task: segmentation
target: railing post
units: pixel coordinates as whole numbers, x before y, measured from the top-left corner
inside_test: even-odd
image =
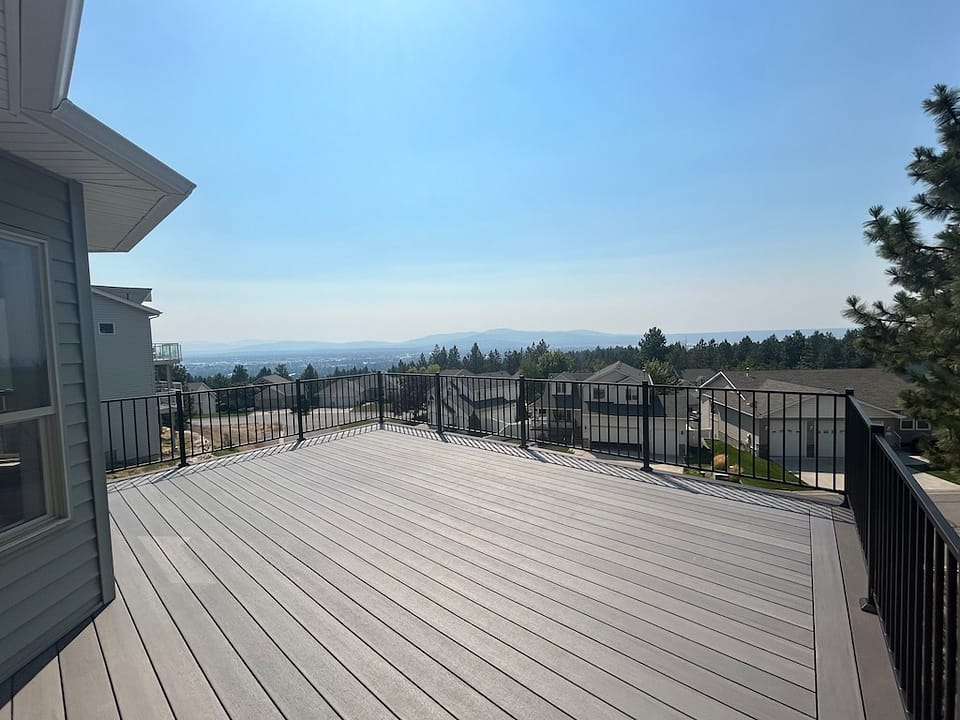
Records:
[[[178,437],[179,447],[179,466],[184,467],[188,464],[186,456],[184,411],[183,408],[182,391],[176,390],[176,404]]]
[[[526,403],[526,384],[524,375],[520,374],[518,378],[517,418],[520,424],[520,447],[526,449],[528,445],[528,423]]]
[[[873,535],[875,521],[873,503],[873,477],[875,469],[873,465],[874,449],[876,445],[878,435],[882,436],[884,432],[884,426],[880,424],[871,424],[867,435],[866,470],[864,478],[864,485],[865,501],[863,513],[865,526],[862,540],[867,574],[867,595],[860,599],[860,607],[862,611],[872,614],[877,614],[875,581],[876,567],[876,544]]]
[[[377,390],[379,423],[380,429],[383,429],[385,424],[385,403],[384,380],[382,371],[377,371]]]
[[[301,391],[302,387],[300,378],[297,378],[295,382],[296,395],[295,408],[295,412],[297,419],[298,442],[302,442],[304,439],[304,423],[302,399],[302,395]]]
[[[642,448],[643,470],[650,471],[649,432],[649,417],[650,387],[649,382],[643,381],[641,386],[642,390]]]
[[[442,435],[444,431],[442,417],[441,377],[440,371],[435,374],[435,395],[436,417],[436,424],[437,432]]]

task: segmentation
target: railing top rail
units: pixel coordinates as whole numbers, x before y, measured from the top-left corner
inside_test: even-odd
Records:
[[[957,532],[944,516],[939,508],[922,487],[892,447],[882,435],[876,435],[875,438],[879,446],[900,475],[902,479],[945,544],[948,550],[956,559],[960,560],[960,537]]]
[[[860,419],[868,428],[877,424],[871,418],[857,398],[852,395],[847,395]]]

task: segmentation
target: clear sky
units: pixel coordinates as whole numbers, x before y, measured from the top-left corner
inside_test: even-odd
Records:
[[[890,296],[881,263],[861,238],[868,206],[906,204],[914,191],[903,170],[914,145],[933,142],[932,125],[918,107],[935,83],[960,84],[960,3],[888,0],[585,2],[581,0],[343,1],[86,0],[70,96],[73,100],[198,184],[193,195],[130,253],[92,257],[94,283],[154,287],[155,340],[315,339],[319,340],[402,339],[430,333],[499,327],[639,332],[655,324],[668,332],[842,326],[843,299],[853,291],[870,299]]]

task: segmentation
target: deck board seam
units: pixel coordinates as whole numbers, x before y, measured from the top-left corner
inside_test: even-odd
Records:
[[[448,495],[431,487],[418,484],[411,480],[407,481],[401,480],[409,488],[408,492],[413,495],[422,497],[432,504],[448,504],[462,512],[510,528],[515,532],[528,533],[545,541],[551,540],[540,534],[522,529],[485,516],[482,512],[495,513],[508,518],[514,522],[522,522],[498,508],[505,508],[512,511],[513,507],[508,503],[508,499],[497,495],[498,500],[472,500],[467,490],[457,491],[463,495]],[[566,537],[576,542],[608,550],[640,562],[648,562],[665,567],[662,563],[647,560],[623,550],[613,550],[601,543],[579,537],[566,530],[570,530],[602,538],[644,551],[644,547],[612,538],[589,529],[578,528],[567,523],[529,511],[529,515],[544,524],[527,522],[527,526]],[[709,558],[712,563],[724,564],[752,573],[763,575],[782,583],[804,587],[805,583],[776,576],[755,567],[748,567],[716,558]],[[691,548],[658,541],[650,540],[652,544],[669,548],[674,551],[689,553],[693,552]],[[712,567],[711,571],[742,580],[746,579],[720,567]],[[809,593],[800,593],[782,589],[784,593],[803,599],[810,599]],[[616,560],[601,558],[612,563],[624,564]],[[529,503],[522,503],[527,506],[539,509],[536,505]],[[484,507],[481,502],[494,506],[492,509]],[[590,555],[594,554],[581,549],[578,551]],[[479,508],[479,512],[469,508]],[[456,504],[468,506],[463,508]],[[590,523],[582,520],[585,525]],[[542,512],[554,512],[548,510]],[[762,582],[751,580],[750,582]],[[545,525],[550,524],[553,528]]]
[[[574,560],[570,560],[561,553],[556,552],[540,548],[536,548],[547,555],[558,558],[576,565],[621,581],[639,587],[647,587],[636,581],[622,577],[594,567],[585,563]],[[585,578],[582,575],[558,568],[554,565],[538,560],[537,563],[553,570],[572,575],[580,579],[618,593],[623,594],[619,591],[606,585],[601,584],[596,581]],[[442,520],[435,518],[431,518],[431,520],[439,525],[453,528],[474,536],[475,534],[467,531],[455,526],[448,522],[443,522]],[[809,612],[794,610],[788,607],[763,598],[764,601],[779,607],[783,607],[794,612],[799,612],[809,616]],[[783,618],[778,618],[768,613],[755,608],[755,612],[785,622],[791,622]],[[485,541],[503,549],[510,551],[510,549],[502,544],[489,540]],[[733,592],[743,595],[750,595],[746,591],[735,589],[726,588]],[[491,535],[498,537],[509,537],[494,531],[489,531]],[[718,596],[710,595],[715,599],[727,602],[732,602],[729,600]],[[665,580],[663,581],[679,587],[687,587],[671,581]],[[408,513],[412,513],[415,515],[421,515],[424,513],[420,513],[415,510],[407,510]],[[635,570],[642,575],[650,575],[641,569]],[[551,544],[561,549],[563,546],[555,542]],[[288,468],[288,471],[296,472],[296,469]],[[388,494],[390,494],[390,490],[383,490]],[[389,513],[392,511],[384,509],[383,511]],[[362,500],[356,499],[360,502],[366,502]],[[529,547],[535,547],[528,544],[526,545]],[[635,598],[628,594],[627,597]],[[353,497],[350,493],[344,493]],[[385,503],[390,501],[381,501]]]
[[[650,518],[658,518],[654,511],[641,508],[635,509],[636,516],[625,515],[596,508],[590,508],[602,513],[606,512],[613,517],[606,518],[596,515],[590,515],[607,521],[627,525],[640,521],[648,522]],[[760,543],[769,545],[783,552],[799,553],[800,551],[785,548],[766,541],[719,529],[708,530],[718,536],[722,536],[721,540],[725,542],[729,539],[737,539],[737,547],[744,547],[746,543],[753,545]],[[572,503],[568,506],[555,504],[541,498],[539,500],[545,507],[557,507],[556,511],[576,509],[579,513],[583,513],[583,506],[577,503]],[[695,531],[699,529],[701,534],[705,529],[687,521],[677,521],[693,529],[693,534],[697,535]],[[802,552],[805,563],[810,552]],[[765,553],[778,557],[785,557],[774,553]],[[594,523],[593,520],[584,519],[584,522]],[[683,511],[680,509],[675,509],[675,514]],[[345,457],[339,454],[338,458]]]
[[[289,516],[290,515],[280,508],[277,508],[277,506],[262,499],[263,498],[258,498],[263,502],[266,502],[266,504],[270,505],[275,508],[280,512],[284,514]],[[658,625],[662,630],[671,634],[675,634],[671,631]],[[316,517],[320,516],[315,513],[313,513],[309,511],[304,511]],[[296,518],[292,518],[292,516],[290,516],[292,519],[303,524],[303,521],[297,520]],[[761,668],[756,668],[757,670],[765,672],[769,672],[770,671],[765,671]],[[256,495],[248,490],[245,491],[249,493],[249,494],[254,495]],[[253,470],[250,468],[245,468],[245,470],[249,471]],[[501,577],[504,581],[510,582],[509,581],[509,580]],[[738,638],[732,638],[734,639],[743,642],[743,641]],[[687,622],[693,622],[688,620],[681,618]],[[301,496],[305,499],[310,499],[305,496]],[[647,622],[651,622],[651,621],[643,619]],[[790,682],[793,682],[788,679],[786,679]],[[299,495],[301,495],[298,493],[293,493]],[[549,581],[546,577],[544,579]],[[348,549],[347,552],[351,552]],[[655,623],[651,623],[655,625],[657,624]],[[263,488],[266,489],[270,489],[268,488]],[[646,604],[648,603],[644,603],[642,604]],[[757,649],[761,649],[763,648],[759,648]],[[672,614],[674,613],[669,613]],[[637,618],[640,619],[642,618]],[[759,646],[754,646],[757,647]]]
[[[108,681],[110,684],[111,693],[113,697],[114,705],[117,711],[118,715],[121,715],[120,710],[120,705],[111,671],[109,665],[106,660],[106,654],[104,650],[95,618],[90,621],[93,626],[93,630],[104,666]],[[122,603],[122,598],[115,596],[114,601],[121,600]],[[157,677],[158,686],[160,684],[159,677]],[[171,715],[173,714],[171,707]],[[153,667],[151,662],[151,669]],[[156,674],[154,668],[154,674]],[[165,700],[166,696],[164,692]],[[168,698],[167,702],[169,706]]]
[[[296,662],[291,658],[286,650],[274,639],[272,635],[250,611],[242,600],[223,581],[189,543],[184,542],[184,545],[216,581],[219,587],[233,598],[246,615],[263,633],[289,663],[314,690],[335,715],[342,719],[342,716]],[[287,715],[248,661],[238,649],[207,604],[193,588],[192,584],[184,577],[178,566],[158,542],[157,547],[207,613],[214,621],[221,633],[276,707],[281,716],[287,717]],[[183,537],[179,534],[166,517],[143,493],[137,488],[132,491],[139,495],[153,510],[164,524],[173,532],[175,537],[183,542]],[[127,501],[128,506],[146,530],[146,525],[137,510]]]
[[[756,520],[742,507],[743,502],[723,497],[699,495],[688,491],[682,487],[666,486],[638,481],[632,477],[615,477],[629,483],[630,493],[625,492],[626,488],[622,486],[604,487],[594,479],[611,477],[603,473],[585,469],[580,472],[593,476],[590,483],[574,483],[573,479],[558,471],[563,466],[539,467],[535,471],[524,474],[549,480],[553,489],[572,495],[577,491],[604,491],[600,497],[616,508],[618,498],[635,500],[638,493],[648,497],[656,497],[655,490],[668,489],[683,493],[685,501],[700,511],[706,511],[710,507],[739,520]],[[796,535],[803,536],[802,512],[793,512],[778,508],[750,505],[761,511],[761,519],[777,524],[771,513],[798,515],[788,524],[797,529]],[[392,455],[415,457],[408,447],[398,451],[394,445],[377,441],[377,447],[390,447]],[[457,466],[483,469],[488,466],[477,458],[471,458],[471,462],[458,462]],[[671,495],[665,498],[661,495],[656,499],[666,505],[679,504],[680,497],[675,498]],[[533,481],[522,477],[518,482],[525,486],[533,486]],[[453,464],[452,457],[443,459]]]
[[[113,524],[120,533],[154,591],[161,605],[167,613],[171,621],[177,629],[200,670],[218,701],[224,709],[225,714],[229,717],[230,715],[216,687],[211,681],[201,662],[165,600],[157,589],[155,584],[147,569],[143,567],[142,561],[127,537],[120,524],[114,520]],[[263,687],[262,683],[253,672],[246,660],[237,650],[207,607],[197,598],[195,592],[186,581],[153,538],[152,534],[148,532],[148,536],[167,561],[173,568],[210,619],[214,626],[230,648],[264,692],[267,698],[277,711],[280,716],[284,718],[284,715],[269,692]],[[130,507],[130,511],[141,525],[146,530],[136,513]],[[120,498],[126,505],[126,500],[120,494]]]
[[[403,435],[408,435],[435,442],[450,443],[476,451],[492,451],[518,458],[532,460],[549,465],[591,472],[609,477],[619,477],[625,479],[635,479],[648,484],[664,487],[664,483],[656,482],[656,473],[625,467],[601,460],[563,457],[558,453],[538,452],[538,458],[531,458],[528,451],[507,452],[497,446],[513,447],[499,441],[484,441],[483,446],[455,433],[441,439],[436,432],[420,430],[410,433],[411,428],[387,424],[384,430]],[[788,512],[811,513],[815,510],[824,517],[829,517],[831,506],[815,500],[792,498],[739,488],[728,488],[671,475],[673,481],[682,481],[683,489],[698,495],[737,502],[743,502],[749,497],[749,504],[761,507],[780,509]],[[756,501],[763,497],[766,501],[763,505]],[[672,489],[681,489],[671,484],[666,486]]]
[[[159,487],[156,491],[175,507],[201,532],[213,543],[219,546],[238,566],[252,581],[262,588],[267,595],[268,595],[307,633],[348,673],[352,676],[395,717],[399,717],[386,701],[382,698],[349,668],[343,661],[343,660],[330,650],[316,634],[302,623],[296,616],[291,613],[279,599],[273,595],[267,587],[250,573],[224,548],[213,538],[172,498]],[[435,703],[442,708],[441,704],[427,692],[414,683],[411,683],[416,686]],[[205,564],[213,575],[222,583],[222,579],[201,558],[201,562]],[[392,667],[403,677],[410,681],[401,671],[384,659],[385,662]],[[284,573],[277,568],[264,557],[264,561],[286,577]],[[310,595],[297,586],[305,596],[310,597]],[[327,701],[334,709],[337,714],[342,716],[331,703]],[[256,550],[251,547],[250,549],[262,557]],[[238,538],[240,542],[246,544],[243,540]],[[366,642],[365,645],[369,646]]]
[[[607,705],[618,712],[626,714],[622,709],[618,708],[605,698],[598,695],[589,688],[564,675],[557,670],[509,642],[497,637],[473,621],[445,607],[436,600],[392,573],[372,563],[370,559],[358,554],[354,551],[312,527],[311,529],[332,544],[338,546],[345,553],[355,558],[361,563],[369,565],[374,571],[378,572],[423,598],[424,600],[457,618],[462,622],[471,626],[493,640],[503,644],[549,672],[554,674],[563,681],[578,688],[593,697],[600,702]],[[304,522],[294,517],[281,508],[267,501],[244,489],[249,494],[255,496],[257,500],[273,507],[276,512],[287,517],[298,524],[306,526]],[[370,583],[342,565],[342,563],[332,558],[312,543],[304,540],[307,544],[328,557],[332,561],[339,565],[352,575],[371,587]],[[660,699],[650,695],[635,687],[638,692],[645,694],[654,702],[669,706]],[[532,688],[528,688],[544,700],[560,710],[549,698],[542,695]],[[560,646],[545,638],[540,638],[564,652],[570,652]],[[517,623],[504,619],[509,623],[540,637],[528,629],[522,628]],[[601,668],[597,668],[602,672],[606,672]],[[626,682],[620,678],[616,678],[622,682]],[[427,622],[426,618],[420,618]],[[431,578],[426,578],[432,582]]]
[[[541,616],[579,635],[589,638],[589,637],[580,631],[564,623],[554,619],[533,608],[524,605],[517,601],[513,601],[508,597],[496,590],[488,587],[482,583],[478,581],[468,577],[457,571],[449,568],[445,565],[434,560],[430,557],[413,549],[401,544],[402,547],[405,547],[412,552],[424,558],[429,562],[432,562],[446,568],[447,570],[483,587],[492,593],[500,596],[523,607],[528,611]],[[633,661],[646,668],[651,672],[661,674],[663,672],[651,667],[642,661],[632,657],[609,645],[598,640],[597,642],[613,652],[623,656]],[[652,647],[658,647],[659,651],[669,654],[694,667],[698,667],[704,672],[708,672],[715,674],[714,672],[704,667],[689,659],[671,652],[668,649],[652,645]],[[779,700],[747,686],[734,679],[726,678],[721,675],[716,675],[722,678],[726,681],[740,686],[747,690],[755,692],[767,698],[772,702],[783,703]],[[364,540],[353,533],[343,528],[340,528],[343,532],[358,540],[360,543],[369,544],[369,542]],[[400,558],[393,556],[388,551],[381,551],[392,558],[397,562],[401,564],[406,565],[415,571],[417,571]],[[457,590],[448,586],[444,583],[439,583],[451,591],[464,597],[470,600],[474,600]],[[674,679],[678,682],[686,686],[695,693],[704,694],[696,688],[688,684],[681,680]],[[537,591],[524,588],[526,591],[535,593],[542,596],[551,601],[557,602],[559,604],[564,605],[561,602],[545,596]],[[388,542],[394,542],[391,538],[378,532],[368,528],[369,531],[382,537]],[[601,620],[594,618],[594,621],[602,623],[622,632],[630,634],[625,631]],[[490,611],[493,612],[507,621],[515,624],[517,621],[510,619],[495,611]],[[501,576],[497,576],[506,583],[517,584]],[[260,486],[264,489],[270,491],[270,488]],[[586,661],[593,663],[586,658],[581,658]],[[580,612],[573,608],[569,608],[576,612]],[[587,617],[591,617],[585,613],[581,613]],[[723,701],[712,698],[717,701],[723,703]],[[553,642],[548,639],[543,638],[549,642]],[[731,706],[727,705],[732,709],[737,710]],[[249,472],[252,468],[246,468]],[[336,513],[335,509],[330,511]],[[642,691],[641,687],[636,689]],[[487,571],[494,575],[491,571]],[[636,639],[642,640],[640,637]],[[349,522],[355,522],[354,520]],[[436,545],[431,547],[437,547]],[[523,587],[522,585],[517,587]],[[605,672],[611,672],[610,670]]]
[[[430,660],[444,669],[491,703],[512,717],[517,717],[504,708],[478,688],[472,685],[469,680],[445,665],[435,658],[428,652],[418,645],[412,640],[393,628],[386,627]],[[286,554],[295,562],[299,562],[309,571],[325,582],[324,578],[313,568],[262,530],[245,519],[211,495],[202,488],[198,486],[197,488],[213,501],[223,508],[237,517],[239,521],[243,522],[250,526],[253,531],[259,533],[265,538],[267,542],[272,542],[278,547],[280,551]],[[308,592],[297,581],[292,578],[283,570],[275,565],[268,558],[263,559],[273,566],[291,582],[306,593]],[[223,524],[226,529],[237,537],[239,541],[247,545],[254,552],[262,556],[260,552],[237,534],[235,530],[218,519]],[[369,614],[369,610],[358,603],[340,589],[332,585],[330,586],[345,596],[347,600],[357,605],[360,609]],[[452,642],[463,648],[461,644],[438,629],[434,628],[436,632],[448,638]],[[384,597],[387,601],[393,604],[397,603],[385,595]],[[406,612],[410,611],[398,605],[399,610]],[[181,487],[174,482],[174,486],[184,492]],[[371,588],[373,592],[384,595],[375,589],[375,588]],[[478,656],[478,659],[489,664],[489,662]],[[474,654],[469,649],[464,647],[463,649]],[[425,624],[430,624],[420,619]],[[192,478],[188,481],[193,483]],[[181,480],[186,480],[186,478],[181,478]],[[491,666],[496,670],[495,666]]]

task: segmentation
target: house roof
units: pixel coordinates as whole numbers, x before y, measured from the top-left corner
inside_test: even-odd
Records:
[[[253,379],[253,384],[283,384],[291,382],[291,380],[275,374],[271,374]]]
[[[187,387],[188,391],[194,392],[201,391],[208,391],[213,389],[205,383],[203,382],[188,382]]]
[[[577,372],[565,371],[560,373],[556,373],[549,376],[550,381],[551,380],[571,382],[585,381],[594,373],[586,372]]]
[[[127,307],[144,312],[150,316],[155,317],[161,315],[161,311],[126,298],[112,292],[115,288],[100,286],[91,286],[91,293],[95,295]],[[144,289],[139,290],[145,290],[148,296],[151,290]]]
[[[700,385],[717,375],[717,371],[711,368],[690,368],[680,371],[680,379],[686,384]]]
[[[0,150],[81,185],[83,196],[87,243],[89,251],[128,251],[168,215],[194,190],[194,184],[67,99],[80,23],[82,0],[0,0],[0,139]]]
[[[644,371],[629,365],[623,362],[619,361],[607,366],[586,378],[588,382],[618,383],[637,384],[645,381],[650,382],[650,376]]]
[[[840,369],[819,369],[724,371],[723,373],[736,388],[743,389],[789,389],[781,386],[788,385],[793,392],[835,392],[842,393],[847,389],[853,389],[856,398],[869,405],[896,413],[903,407],[899,395],[910,386],[910,381],[880,368],[844,368]]]

